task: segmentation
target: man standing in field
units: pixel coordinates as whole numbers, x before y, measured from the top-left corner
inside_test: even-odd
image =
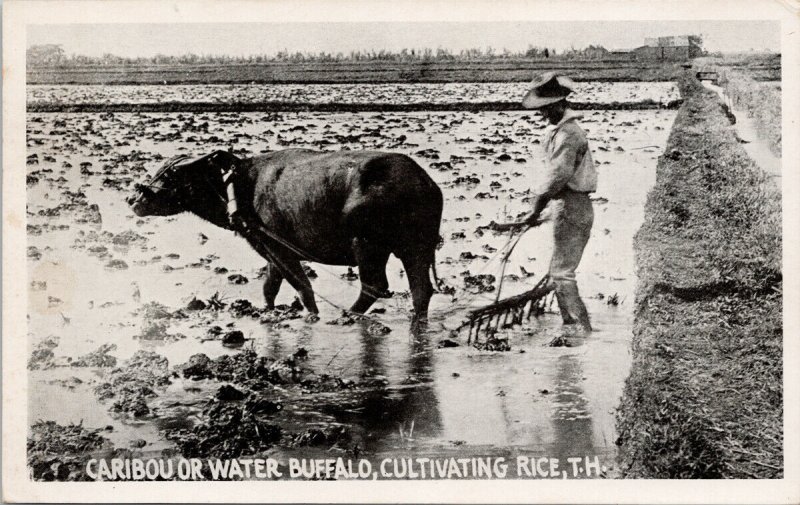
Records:
[[[553,223],[554,245],[549,271],[564,324],[576,326],[580,333],[585,335],[591,332],[591,323],[587,310],[579,295],[575,273],[590,235],[594,215],[589,193],[596,191],[597,173],[589,148],[586,134],[577,121],[582,117],[569,109],[566,98],[572,91],[574,85],[570,79],[548,72],[534,80],[532,88],[523,99],[522,104],[525,108],[538,110],[546,121],[551,125],[547,132],[544,146],[545,162],[541,182],[534,187],[533,210],[519,222],[499,224],[499,229],[506,230],[538,225],[541,213],[549,203]]]

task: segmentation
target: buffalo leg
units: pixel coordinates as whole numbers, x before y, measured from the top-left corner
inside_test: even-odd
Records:
[[[401,258],[403,264],[408,278],[415,313],[413,320],[414,323],[422,323],[427,321],[429,303],[434,291],[429,277],[430,263],[423,255],[417,254],[411,255],[413,256]]]
[[[307,310],[312,313],[319,313],[315,300],[312,286],[299,261],[271,251],[256,240],[250,242],[257,252],[270,262],[298,293],[302,303]]]
[[[282,271],[284,277],[297,292],[299,295],[302,303],[309,312],[314,313],[319,313],[315,300],[313,289],[310,281],[303,270],[301,263],[295,259],[283,259],[278,261],[279,267]]]
[[[361,291],[357,300],[349,310],[356,313],[363,313],[370,308],[377,298],[386,296],[388,288],[388,281],[385,270],[390,252],[382,245],[372,244],[363,239],[354,239],[354,249],[361,282]]]
[[[265,269],[266,273],[265,279],[263,285],[263,293],[265,298],[267,309],[274,309],[275,300],[277,296],[284,278],[280,271],[276,266],[269,262],[268,262]]]

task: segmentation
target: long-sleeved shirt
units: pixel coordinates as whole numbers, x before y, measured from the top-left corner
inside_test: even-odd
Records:
[[[589,149],[586,134],[576,120],[582,117],[571,110],[567,109],[562,119],[547,132],[545,143],[545,165],[544,170],[539,179],[539,183],[534,186],[534,193],[541,196],[552,198],[566,188],[573,191],[587,193],[595,191],[597,186],[597,171]]]

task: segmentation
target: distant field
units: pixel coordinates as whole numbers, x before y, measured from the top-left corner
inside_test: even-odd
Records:
[[[700,58],[696,60],[696,66],[705,66],[710,65],[738,71],[745,71],[753,79],[757,81],[781,81],[781,54],[736,54],[719,57],[712,57]]]
[[[124,66],[47,67],[29,68],[27,74],[27,84],[181,84],[312,83],[389,83],[410,82],[414,83],[469,82],[528,82],[535,73],[550,70],[557,70],[579,81],[673,81],[681,71],[681,63],[671,62],[616,60],[501,60],[488,61],[430,62],[401,63],[380,61],[325,63],[286,63],[280,62],[259,64]]]
[[[466,110],[521,110],[521,100],[528,88],[528,83],[497,82],[493,83],[383,84],[304,84],[152,85],[31,85],[27,87],[27,109],[31,112],[120,112],[237,111],[241,112],[314,111],[365,111]],[[586,109],[660,109],[678,108],[681,94],[673,82],[579,82],[571,99],[575,107]]]

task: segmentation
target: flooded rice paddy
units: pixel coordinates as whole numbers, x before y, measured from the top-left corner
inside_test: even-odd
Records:
[[[674,111],[584,111],[584,121],[601,178],[594,198],[595,224],[577,279],[597,331],[573,347],[547,346],[560,329],[560,316],[551,312],[525,326],[503,331],[512,349],[506,352],[479,351],[449,332],[462,321],[468,309],[494,301],[502,251],[508,237],[480,228],[528,210],[526,197],[541,165],[539,158],[545,131],[532,113],[196,114],[28,114],[27,130],[29,305],[29,418],[101,428],[114,445],[148,455],[177,450],[173,430],[190,429],[202,421],[204,407],[226,381],[215,378],[194,379],[178,373],[146,399],[146,413],[114,412],[114,399],[103,399],[95,390],[139,350],[155,352],[175,368],[199,352],[213,358],[250,349],[274,361],[305,349],[302,367],[335,379],[337,387],[276,385],[267,394],[283,409],[262,416],[283,431],[283,439],[266,452],[273,457],[337,451],[368,457],[434,455],[484,456],[500,454],[559,457],[599,455],[609,477],[614,475],[615,440],[614,413],[628,371],[635,278],[632,239],[641,222],[646,193],[655,180],[655,167],[675,115]],[[410,334],[410,300],[401,264],[392,257],[386,270],[394,297],[379,301],[371,317],[392,330],[379,336],[367,322],[331,325],[356,298],[360,283],[344,268],[309,263],[322,319],[314,324],[301,318],[269,322],[230,309],[238,299],[263,306],[259,271],[266,263],[238,237],[187,214],[170,218],[136,218],[123,201],[135,182],[140,182],[167,157],[181,153],[199,155],[228,147],[243,156],[292,147],[323,149],[380,149],[408,154],[425,167],[444,190],[443,245],[437,253],[437,273],[456,293],[433,296],[429,329],[418,336]],[[504,296],[528,290],[548,268],[552,232],[548,223],[528,232],[513,252],[503,285]],[[346,431],[347,437],[322,437],[318,443],[285,443],[304,439],[310,429]],[[238,329],[246,339],[243,348],[225,347],[221,337]],[[284,283],[276,303],[292,304],[295,293]],[[78,359],[101,348],[100,359]],[[467,280],[488,273],[479,287]]]
[[[27,104],[52,103],[75,105],[87,103],[96,104],[151,104],[163,102],[195,103],[200,102],[229,103],[279,102],[319,104],[330,103],[384,103],[401,104],[428,103],[435,104],[448,103],[517,102],[530,89],[527,82],[501,82],[497,83],[383,84],[285,84],[265,85],[261,84],[211,85],[127,85],[105,86],[83,85],[32,85],[27,87]],[[680,92],[674,82],[578,82],[572,100],[583,103],[622,103],[650,101],[665,105],[680,99]]]

